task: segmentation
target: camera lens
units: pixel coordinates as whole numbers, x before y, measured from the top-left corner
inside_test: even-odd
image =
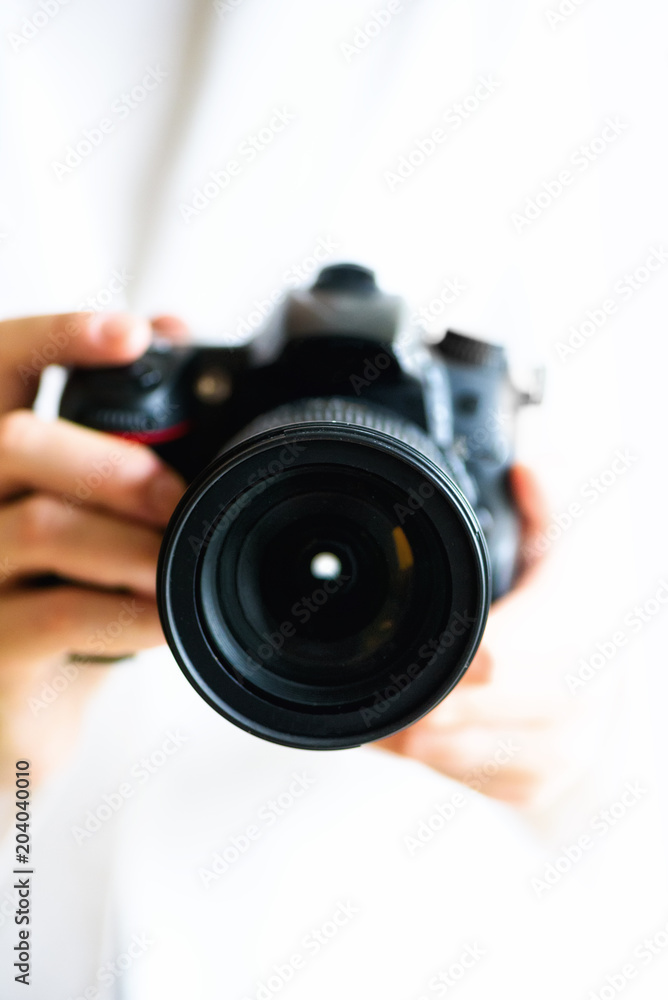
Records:
[[[313,401],[301,407],[285,408],[249,429],[243,439],[224,452],[190,487],[167,530],[159,567],[161,617],[168,641],[187,678],[216,710],[249,732],[286,745],[324,749],[353,746],[388,735],[418,719],[443,698],[463,674],[478,645],[488,610],[488,568],[484,541],[474,515],[445,461],[418,429],[364,408],[346,409],[347,420],[323,420],[323,407]]]

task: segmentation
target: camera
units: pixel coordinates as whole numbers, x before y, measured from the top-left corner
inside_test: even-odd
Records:
[[[324,267],[311,287],[291,292],[252,341],[238,346],[172,346],[159,341],[136,363],[121,367],[71,370],[61,401],[61,416],[86,426],[148,444],[191,483],[166,529],[158,569],[158,601],[166,640],[189,682],[215,710],[250,733],[287,746],[317,749],[346,748],[385,737],[415,722],[445,697],[462,677],[480,642],[491,601],[511,588],[517,567],[520,524],[507,484],[518,409],[540,395],[514,386],[504,348],[451,331],[433,345],[407,321],[403,300],[378,288],[373,272],[355,263]]]

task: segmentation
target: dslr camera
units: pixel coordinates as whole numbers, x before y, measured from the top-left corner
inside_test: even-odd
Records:
[[[504,348],[450,331],[435,345],[407,323],[403,300],[379,289],[372,271],[352,263],[323,268],[311,288],[290,293],[254,340],[241,346],[177,347],[158,342],[136,363],[121,367],[71,370],[61,402],[61,416],[86,426],[148,444],[191,483],[166,529],[158,569],[159,608],[166,639],[187,680],[216,711],[249,733],[288,746],[317,749],[347,748],[385,737],[415,722],[444,698],[463,676],[480,643],[491,601],[511,588],[517,567],[520,525],[507,482],[518,408],[540,394],[514,387]]]

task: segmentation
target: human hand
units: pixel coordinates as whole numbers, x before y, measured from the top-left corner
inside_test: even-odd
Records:
[[[57,764],[74,741],[88,696],[106,672],[103,667],[68,664],[69,655],[115,657],[163,643],[155,596],[156,566],[162,532],[186,484],[148,448],[59,420],[45,423],[31,411],[42,369],[48,364],[83,365],[126,364],[142,355],[150,344],[151,324],[127,315],[78,314],[10,320],[0,323],[0,784],[8,784],[18,758],[30,759],[33,781]],[[183,325],[165,316],[153,323],[153,330],[180,340]],[[57,586],[34,586],[34,578],[53,573],[70,582]]]
[[[527,648],[527,637],[545,608],[551,606],[549,560],[537,554],[536,540],[543,535],[549,522],[548,505],[536,478],[529,469],[518,465],[511,469],[511,484],[521,519],[523,559],[515,588],[493,605],[483,640],[464,678],[441,704],[412,726],[378,743],[380,747],[418,760],[490,796],[518,806],[539,807],[552,802],[577,775],[576,749],[580,744],[574,732],[581,723],[579,708],[560,683],[563,664],[556,649],[551,649],[548,634],[537,635],[533,648]]]

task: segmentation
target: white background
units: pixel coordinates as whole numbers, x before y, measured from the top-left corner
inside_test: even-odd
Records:
[[[407,1],[383,31],[353,56],[344,53],[382,4],[244,1],[221,16],[207,3],[70,1],[24,45],[10,40],[40,4],[15,0],[4,5],[0,30],[0,311],[1,317],[71,309],[104,290],[114,269],[128,268],[134,278],[112,307],[181,312],[202,340],[231,336],[260,300],[281,287],[285,270],[305,260],[321,236],[334,237],[340,258],[352,257],[375,266],[386,289],[403,292],[416,309],[432,303],[447,279],[458,278],[467,289],[443,316],[442,323],[508,343],[520,363],[546,362],[548,369],[546,405],[525,418],[519,454],[540,470],[556,515],[579,499],[590,478],[609,468],[618,448],[630,451],[636,461],[552,548],[560,573],[544,614],[520,624],[517,645],[534,649],[538,666],[548,636],[561,632],[587,658],[621,626],[634,604],[648,600],[668,575],[666,540],[666,298],[668,271],[666,264],[573,355],[561,360],[555,347],[609,298],[616,282],[641,265],[654,247],[668,247],[666,104],[668,88],[668,18],[659,0],[564,2],[562,19],[549,23],[559,3],[482,0],[439,3]],[[629,734],[619,740],[620,770],[655,772],[654,802],[661,803],[668,832],[666,632],[668,605],[589,686],[592,695],[619,681],[629,708]],[[237,151],[240,143],[285,104],[297,120],[188,226],[179,207]],[[53,167],[156,62],[165,67],[169,78],[68,175],[59,180]],[[405,183],[391,190],[386,174],[490,75],[498,88]],[[574,182],[519,233],[512,217],[569,165]],[[574,170],[570,157],[601,134],[608,118],[622,120],[625,130],[584,172]],[[627,850],[642,853],[640,837]]]

